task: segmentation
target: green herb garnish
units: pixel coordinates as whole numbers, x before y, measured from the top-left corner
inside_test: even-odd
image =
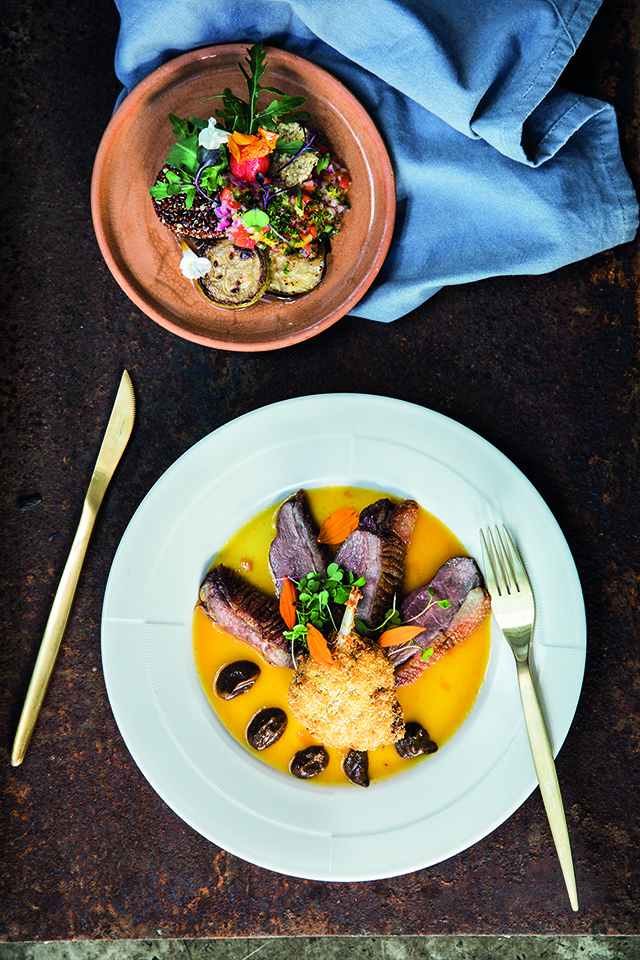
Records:
[[[267,62],[266,55],[261,42],[249,48],[245,62],[248,66],[249,73],[239,61],[238,66],[246,81],[249,97],[248,102],[241,100],[228,87],[219,96],[223,101],[223,109],[216,111],[216,115],[223,121],[226,129],[230,132],[237,131],[248,134],[256,134],[260,126],[269,130],[275,130],[276,120],[290,115],[292,111],[306,102],[306,97],[289,97],[277,88],[261,85],[260,81],[266,70]],[[264,110],[258,111],[257,102],[261,91],[273,92],[283,99],[273,100]],[[295,119],[308,119],[307,115],[298,114]]]
[[[344,571],[335,563],[330,563],[327,568],[327,577],[312,571],[298,581],[294,581],[298,589],[298,597],[296,607],[297,622],[291,631],[284,631],[284,636],[293,644],[296,640],[306,642],[307,625],[310,623],[322,632],[339,629],[334,616],[334,607],[346,604],[353,586],[360,587],[366,583],[363,577],[355,578],[353,573]]]

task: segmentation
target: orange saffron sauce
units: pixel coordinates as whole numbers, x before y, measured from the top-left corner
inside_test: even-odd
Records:
[[[293,670],[270,666],[252,647],[230,636],[207,618],[200,608],[195,608],[193,624],[193,643],[196,666],[204,690],[212,707],[224,725],[249,752],[289,775],[289,765],[296,752],[319,742],[288,713],[287,694]],[[488,664],[490,645],[490,622],[488,618],[469,638],[427,669],[414,684],[401,687],[397,691],[406,722],[419,721],[439,747],[452,737],[468,717],[482,685]],[[276,596],[268,565],[269,546],[276,533],[275,520],[280,503],[259,513],[239,529],[215,557],[215,564],[222,563],[241,572],[244,577],[262,590]],[[412,542],[407,555],[404,595],[430,581],[441,565],[453,556],[467,555],[467,551],[448,528],[421,507]],[[388,493],[352,487],[328,487],[306,490],[314,519],[318,526],[334,511],[345,506],[353,507],[357,512]],[[246,729],[254,714],[266,707],[281,707],[289,717],[286,731],[275,744],[258,753],[247,745]],[[217,696],[214,689],[215,679],[222,667],[237,660],[249,660],[259,665],[261,673],[253,687],[241,696],[225,701]],[[399,773],[420,762],[428,761],[428,756],[407,761],[399,756],[392,744],[369,752],[369,775],[372,783]],[[351,786],[341,768],[343,753],[328,747],[330,761],[326,769],[311,781],[316,784]]]

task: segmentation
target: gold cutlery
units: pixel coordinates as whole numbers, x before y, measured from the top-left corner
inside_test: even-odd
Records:
[[[524,566],[508,530],[503,525],[502,534],[496,526],[495,534],[489,529],[486,534],[480,530],[484,560],[486,585],[491,595],[494,616],[515,657],[521,698],[526,726],[541,793],[572,908],[578,911],[578,899],[568,831],[553,755],[543,717],[534,686],[529,663],[530,643],[534,627],[535,611],[533,592]]]
[[[96,517],[108,485],[130,437],[135,416],[135,398],[130,377],[125,369],[122,376],[112,411],[85,498],[79,523],[60,581],[41,643],[19,722],[11,756],[12,765],[17,766],[22,762],[47,689],[71,609],[78,580]]]

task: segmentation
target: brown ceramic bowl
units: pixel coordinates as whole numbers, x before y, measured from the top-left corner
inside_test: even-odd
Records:
[[[172,233],[158,222],[148,193],[175,139],[167,115],[209,117],[219,107],[220,101],[202,102],[227,87],[246,99],[246,84],[236,64],[246,58],[246,45],[232,44],[194,50],[160,67],[137,86],[116,111],[101,141],[94,167],[91,196],[94,225],[101,251],[114,277],[132,301],[153,320],[180,337],[211,347],[242,351],[259,351],[283,347],[312,337],[344,316],[360,299],[376,277],[390,244],[395,214],[395,189],[392,169],[386,149],[370,117],[348,90],[324,70],[288,52],[267,47],[268,66],[261,85],[275,87],[290,95],[305,95],[312,122],[331,142],[334,155],[348,168],[352,183],[349,195],[351,204],[338,235],[333,239],[325,278],[313,292],[292,301],[265,300],[239,311],[221,310],[203,301],[179,269],[181,252]]]

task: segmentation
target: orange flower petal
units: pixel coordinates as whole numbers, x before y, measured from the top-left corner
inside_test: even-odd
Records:
[[[323,523],[320,529],[317,539],[318,543],[333,544],[341,543],[358,527],[359,516],[353,508],[344,507],[333,512]]]
[[[241,146],[250,144],[257,139],[254,135],[250,134],[246,134],[242,132],[238,131],[234,131],[231,135],[236,143]]]
[[[275,148],[279,135],[276,131],[269,131],[259,126],[258,131],[260,136],[265,140],[266,140],[272,150]]]
[[[231,154],[236,160],[238,162],[240,162],[240,148],[233,135],[229,134],[227,142],[228,148]]]
[[[268,155],[273,150],[279,134],[259,128],[260,136],[234,131],[228,138],[228,148],[238,163],[251,159],[256,159]]]
[[[292,581],[288,578],[284,578],[282,589],[280,596],[280,613],[287,627],[291,630],[295,625],[297,617],[296,611],[297,593],[296,589]]]
[[[325,639],[321,632],[315,627],[310,622],[307,626],[307,643],[311,657],[317,662],[323,665],[330,666],[333,664],[333,657]]]
[[[384,647],[393,646],[411,641],[419,634],[424,631],[424,627],[420,626],[401,626],[388,629],[383,632],[379,640],[379,645]]]

